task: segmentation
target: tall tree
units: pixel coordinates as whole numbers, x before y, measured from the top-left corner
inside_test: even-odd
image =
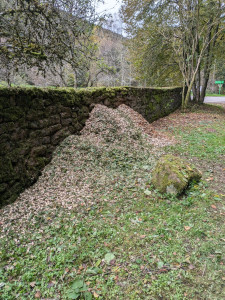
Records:
[[[55,68],[57,65],[62,67],[64,63],[68,63],[73,70],[75,75],[82,69],[93,56],[95,50],[95,46],[91,41],[94,24],[99,20],[95,10],[95,0],[48,0],[44,1],[40,0],[2,0],[0,4],[0,55],[1,63],[4,65],[7,60],[8,64],[19,66],[25,64],[29,67],[36,66],[44,72],[46,68]]]
[[[123,0],[122,13],[129,33],[134,40],[139,39],[141,31],[145,33],[143,42],[144,46],[142,56],[150,69],[154,69],[154,58],[157,63],[156,68],[161,72],[164,64],[175,68],[176,75],[182,74],[183,92],[183,99],[182,104],[183,110],[187,107],[191,91],[193,89],[195,101],[203,102],[214,56],[214,53],[219,40],[224,37],[224,26],[225,8],[224,1],[218,0],[161,0],[157,1],[151,0],[132,1],[127,0]],[[149,56],[149,61],[145,58]],[[202,87],[200,92],[200,86]]]

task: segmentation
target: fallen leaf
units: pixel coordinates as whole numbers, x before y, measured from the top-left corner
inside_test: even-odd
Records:
[[[34,287],[36,284],[36,282],[31,282],[30,285],[32,287]]]
[[[160,261],[158,263],[158,268],[162,269],[163,265],[164,267],[164,262]]]
[[[147,236],[145,235],[141,235],[140,238],[143,239]]]
[[[50,288],[54,286],[54,283],[53,282],[49,282],[47,286],[47,288]]]
[[[185,262],[189,263],[190,264],[191,264],[190,260],[190,256],[186,256],[185,258]]]
[[[187,231],[191,229],[191,227],[189,226],[184,226],[185,231]]]
[[[93,295],[96,299],[97,298],[100,296],[95,292],[94,291]]]
[[[207,181],[212,181],[213,179],[213,177],[210,177],[205,180]]]
[[[116,256],[112,253],[107,253],[104,258],[104,259],[106,263],[110,263],[115,257]]]
[[[159,270],[160,273],[164,273],[170,271],[168,269],[164,268],[163,268]]]
[[[39,291],[37,291],[35,295],[35,298],[41,298],[41,292]]]
[[[145,194],[149,196],[150,194],[151,196],[151,191],[147,190],[145,190],[144,193]]]
[[[210,206],[214,209],[216,209],[218,208],[214,205],[212,205]]]
[[[191,270],[192,270],[196,267],[194,265],[190,264],[188,268]]]

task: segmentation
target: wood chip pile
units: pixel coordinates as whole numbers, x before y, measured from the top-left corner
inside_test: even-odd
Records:
[[[140,115],[127,106],[122,105],[116,109],[111,109],[101,105],[96,105],[92,111],[80,136],[72,135],[65,139],[55,150],[51,163],[46,166],[38,180],[35,184],[23,192],[15,202],[1,209],[0,214],[1,236],[8,235],[11,229],[19,234],[24,233],[42,217],[44,222],[50,222],[60,212],[59,208],[69,210],[93,205],[100,199],[102,195],[110,193],[113,185],[113,176],[116,178],[121,175],[119,169],[121,164],[125,168],[134,168],[135,172],[131,171],[130,176],[135,178],[129,179],[126,174],[125,180],[130,180],[131,187],[135,181],[137,175],[139,180],[142,175],[141,170],[139,175],[134,174],[140,170],[136,167],[137,161],[150,164],[154,159],[151,151],[155,147],[159,147],[157,152],[160,152],[160,147],[172,143],[169,139],[158,135],[150,124]]]

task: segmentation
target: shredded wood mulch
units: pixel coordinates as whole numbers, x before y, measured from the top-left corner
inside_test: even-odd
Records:
[[[80,136],[73,135],[64,140],[61,145],[56,148],[51,163],[46,166],[38,180],[34,185],[24,191],[15,202],[1,209],[0,214],[1,235],[2,237],[8,234],[10,230],[23,234],[33,225],[41,219],[52,219],[58,212],[58,207],[64,208],[68,210],[74,209],[78,207],[94,205],[102,193],[110,193],[110,188],[107,190],[106,186],[110,187],[112,179],[107,177],[107,171],[115,161],[117,157],[104,157],[105,153],[119,153],[123,150],[129,158],[135,160],[138,155],[140,160],[146,159],[150,156],[149,162],[154,155],[149,153],[154,148],[159,149],[174,142],[164,134],[158,133],[154,130],[153,126],[146,121],[142,116],[127,106],[122,105],[116,109],[112,109],[102,105],[96,105],[92,111]]]
[[[122,104],[116,109],[112,109],[102,105],[96,105],[92,111],[89,119],[88,119],[84,128],[81,132],[82,135],[88,135],[92,136],[94,135],[102,140],[103,138],[109,139],[112,143],[112,141],[120,139],[125,136],[132,138],[138,132],[144,134],[149,143],[157,147],[161,147],[169,145],[175,142],[174,140],[170,138],[165,134],[156,131],[152,125],[148,122],[138,113],[126,105]]]
[[[47,165],[36,183],[21,194],[17,201],[5,207],[0,210],[0,220],[1,230],[0,237],[4,237],[11,231],[21,234],[25,234],[35,222],[40,222],[40,218],[44,220],[50,220],[60,213],[61,209],[71,210],[76,208],[79,210],[83,207],[89,207],[99,201],[100,196],[109,194],[116,181],[120,182],[118,170],[110,171],[121,152],[127,156],[117,163],[126,164],[127,159],[134,161],[134,168],[131,174],[132,178],[124,177],[120,180],[127,180],[126,186],[133,186],[133,182],[137,181],[141,184],[142,180],[141,178],[142,174],[135,164],[138,159],[140,161],[144,159],[151,169],[157,158],[153,156],[158,156],[164,152],[163,147],[177,143],[175,138],[171,135],[170,127],[189,126],[195,127],[203,125],[207,122],[219,120],[224,120],[224,111],[221,107],[207,110],[207,105],[200,113],[192,112],[182,114],[178,111],[166,117],[149,124],[141,115],[134,111],[126,105],[122,105],[116,109],[111,109],[101,105],[96,105],[92,111],[80,136],[73,135],[64,140],[55,150],[51,163]],[[220,176],[221,182],[224,181]]]

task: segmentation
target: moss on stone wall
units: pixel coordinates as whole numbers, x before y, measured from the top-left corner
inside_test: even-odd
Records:
[[[143,88],[121,87],[110,88],[106,87],[84,89],[62,88],[0,88],[0,205],[10,203],[16,199],[20,192],[37,180],[37,179],[45,165],[50,161],[52,153],[57,145],[66,137],[71,134],[77,134],[83,127],[94,104],[99,103],[114,108],[118,107],[121,104],[126,104],[141,114],[150,122],[168,114],[178,108],[181,104],[181,88]]]

